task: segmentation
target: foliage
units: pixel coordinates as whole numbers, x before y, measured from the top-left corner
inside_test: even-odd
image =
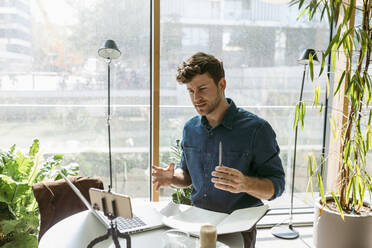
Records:
[[[176,188],[176,192],[172,194],[172,199],[174,203],[190,205],[192,205],[191,196],[192,188],[192,184],[191,186],[184,188]],[[180,140],[176,140],[176,144],[171,147],[172,156],[171,157],[175,164],[179,164],[179,163],[181,159],[182,148],[180,145]]]
[[[337,30],[326,50],[322,54],[322,61],[319,76],[324,72],[325,60],[327,56],[331,56],[331,64],[336,76],[340,73],[334,95],[343,96],[348,106],[341,127],[337,127],[333,116],[331,123],[334,138],[341,140],[341,157],[339,163],[338,191],[331,193],[342,217],[344,212],[358,212],[363,205],[363,199],[366,189],[372,190],[372,180],[366,168],[366,156],[371,147],[371,126],[372,110],[368,110],[371,99],[371,90],[372,82],[368,70],[371,59],[372,41],[371,12],[372,0],[363,0],[361,7],[356,7],[356,0],[347,1],[337,0],[328,1],[324,0],[295,0],[290,3],[298,6],[302,14],[307,13],[311,21],[318,13],[322,19],[327,17],[330,27],[336,26]],[[322,183],[322,176],[319,172],[319,167],[313,162],[314,158],[308,157],[308,168],[309,182],[308,186],[312,187],[312,181],[313,177],[317,178],[321,194],[321,201],[324,206],[327,204],[324,195],[324,189]],[[346,62],[342,70],[336,69],[336,60],[341,56],[345,56]],[[303,126],[304,111],[295,110],[298,116],[295,121],[301,120]],[[355,11],[361,14],[361,24],[355,23]],[[312,81],[314,78],[313,62],[310,58],[310,74]],[[341,136],[337,138],[336,129],[341,130]],[[329,79],[327,74],[327,89],[329,94]],[[319,89],[315,89],[315,95],[319,95]],[[320,98],[315,97],[315,106]],[[326,158],[322,158],[322,167]],[[356,54],[357,58],[352,55]]]
[[[44,161],[39,153],[39,141],[35,139],[29,150],[28,154],[24,154],[20,152],[15,151],[17,145],[13,145],[8,152],[0,152],[0,246],[5,248],[24,247],[32,248],[38,245],[37,240],[39,221],[39,214],[36,201],[33,194],[32,189],[33,184],[41,181],[50,179],[57,180],[61,177],[55,169],[61,162],[64,155],[58,154],[48,158]],[[66,175],[76,175],[79,170],[79,166],[75,164],[71,164],[61,168],[62,172]]]

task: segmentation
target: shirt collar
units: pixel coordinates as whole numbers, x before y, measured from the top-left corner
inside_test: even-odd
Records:
[[[225,113],[221,123],[219,124],[225,126],[226,128],[231,129],[233,128],[233,122],[235,114],[237,110],[237,108],[235,104],[230,98],[226,98],[227,102],[228,102],[229,106]],[[208,130],[209,128],[210,130],[210,126],[206,117],[204,116],[202,116],[201,121],[202,125],[206,126]]]

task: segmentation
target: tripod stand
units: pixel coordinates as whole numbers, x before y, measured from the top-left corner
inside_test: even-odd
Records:
[[[119,243],[118,238],[121,238],[126,239],[126,246],[127,248],[131,248],[131,239],[128,233],[120,233],[118,229],[117,230],[117,225],[115,221],[114,220],[116,217],[116,206],[115,201],[112,201],[112,207],[114,214],[108,213],[106,205],[106,199],[102,197],[101,202],[102,200],[103,211],[106,217],[107,216],[110,220],[110,228],[108,228],[107,233],[94,239],[88,244],[87,248],[93,248],[94,245],[107,239],[108,239],[111,235],[114,242],[116,248],[121,248],[120,244]]]

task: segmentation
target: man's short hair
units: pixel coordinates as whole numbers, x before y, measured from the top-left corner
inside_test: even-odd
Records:
[[[223,67],[223,63],[217,59],[212,55],[201,52],[198,52],[185,61],[178,67],[177,72],[177,76],[176,78],[179,83],[186,83],[190,82],[195,75],[199,74],[203,74],[207,72],[213,79],[216,85],[217,85],[221,78],[223,78],[225,75]]]

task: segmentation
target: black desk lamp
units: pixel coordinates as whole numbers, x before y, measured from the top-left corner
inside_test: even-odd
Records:
[[[110,180],[110,183],[108,187],[108,192],[111,192],[112,186],[112,171],[111,148],[111,142],[110,121],[111,117],[110,106],[110,68],[111,60],[116,59],[120,57],[121,53],[116,44],[113,40],[107,40],[104,45],[104,47],[99,49],[98,52],[99,56],[105,59],[107,63],[108,67],[108,105],[107,103],[108,110],[107,119],[108,133],[109,155]],[[104,213],[110,220],[110,227],[108,228],[107,233],[101,236],[94,239],[88,244],[87,248],[91,248],[98,243],[107,239],[111,236],[114,242],[116,248],[121,248],[118,238],[126,239],[126,247],[131,248],[131,239],[128,233],[121,233],[118,231],[116,222],[113,221],[117,217],[115,209],[117,208],[115,200],[111,202],[113,211],[113,213],[108,213],[106,210],[107,204],[105,198],[102,198],[102,202]]]
[[[111,141],[110,122],[111,118],[110,105],[110,68],[111,60],[119,58],[121,54],[120,50],[117,47],[116,43],[112,40],[107,40],[104,45],[104,47],[99,49],[98,52],[99,56],[106,59],[107,64],[108,68],[108,102],[107,106],[108,108],[107,121],[108,133],[109,155],[110,183],[108,187],[108,192],[111,192],[112,184],[112,170],[111,149]]]
[[[293,204],[294,186],[295,174],[296,160],[297,138],[298,129],[298,125],[296,125],[295,134],[294,153],[292,173],[291,190],[291,199],[290,212],[289,221],[288,225],[284,225],[280,223],[274,226],[271,230],[272,234],[278,238],[289,239],[295,239],[299,237],[299,233],[294,229],[293,230],[292,219]],[[306,49],[301,56],[298,61],[299,64],[303,64],[304,66],[301,89],[300,94],[299,103],[303,102],[302,101],[303,91],[306,71],[306,67],[309,63],[310,53],[312,56],[314,65],[319,63],[316,53],[315,49]]]

